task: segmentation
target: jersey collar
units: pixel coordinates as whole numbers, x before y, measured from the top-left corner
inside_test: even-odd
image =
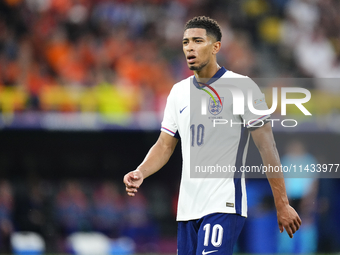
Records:
[[[222,77],[227,70],[223,67],[221,67],[215,74],[212,78],[210,78],[208,82],[205,84],[208,84],[209,85],[217,80]],[[201,89],[202,87],[202,85],[200,86],[195,76],[194,75],[193,81],[194,85],[198,88]]]

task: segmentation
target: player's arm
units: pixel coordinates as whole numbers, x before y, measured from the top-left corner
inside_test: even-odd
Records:
[[[299,216],[293,208],[289,204],[286,192],[285,184],[282,171],[278,172],[267,172],[267,177],[270,184],[274,199],[277,211],[277,215],[280,232],[282,233],[285,228],[289,236],[292,238],[294,233],[298,230],[301,224],[301,220]],[[269,122],[262,126],[252,131],[251,132],[252,138],[259,151],[264,165],[267,166],[281,166],[280,161],[276,146],[273,135],[270,123]]]
[[[125,175],[123,180],[126,186],[126,191],[129,196],[134,196],[140,186],[145,178],[153,174],[159,170],[167,163],[175,148],[177,144],[178,139],[162,131],[157,141],[151,148],[145,158],[143,162],[138,166],[136,170],[130,172]]]

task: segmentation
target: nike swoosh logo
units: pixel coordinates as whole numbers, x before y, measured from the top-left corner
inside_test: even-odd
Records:
[[[180,115],[184,110],[185,108],[186,110],[187,106],[185,106],[181,111],[180,109]]]
[[[205,252],[205,248],[202,252],[202,255],[204,255],[212,253],[219,251],[217,250],[209,251]]]

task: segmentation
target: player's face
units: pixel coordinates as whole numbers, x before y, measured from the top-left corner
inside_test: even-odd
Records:
[[[213,38],[207,35],[205,29],[199,28],[193,28],[185,30],[183,38],[183,50],[186,57],[187,63],[190,70],[194,70],[199,71],[204,67],[209,64],[209,62],[213,61],[214,51],[214,42]]]

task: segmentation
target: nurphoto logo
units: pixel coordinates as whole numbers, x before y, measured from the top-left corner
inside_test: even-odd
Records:
[[[302,105],[311,99],[311,95],[310,91],[304,88],[292,87],[281,87],[281,116],[287,116],[287,105],[291,104],[296,106],[304,115],[313,115]],[[253,94],[253,90],[249,89],[247,91],[247,106],[250,112],[260,116],[260,121],[264,126],[264,123],[261,118],[273,113],[277,109],[278,103],[278,88],[274,87],[272,89],[272,106],[268,109],[259,110],[254,107],[266,102],[264,96],[261,98],[254,98]],[[223,97],[220,97],[217,91],[207,84],[203,84],[208,88],[218,97],[216,98],[206,89],[200,88],[210,95],[209,102],[208,104],[207,97],[202,95],[201,100],[201,115],[207,115],[207,109],[214,115],[219,114],[223,108]],[[218,87],[229,90],[232,96],[233,115],[243,115],[245,112],[245,96],[243,92],[240,88],[233,85],[225,84],[219,84]],[[230,123],[231,124],[241,124],[251,126],[254,120],[250,120],[246,123],[237,123],[221,118],[213,119],[213,126]],[[294,127],[298,124],[296,120],[292,119],[285,119],[280,122],[283,127]],[[299,93],[305,96],[302,98],[295,99],[287,98],[287,93]],[[279,119],[269,119],[268,117],[267,121],[270,121],[273,127],[275,121],[280,121]],[[293,125],[288,125],[287,122],[293,122]]]

